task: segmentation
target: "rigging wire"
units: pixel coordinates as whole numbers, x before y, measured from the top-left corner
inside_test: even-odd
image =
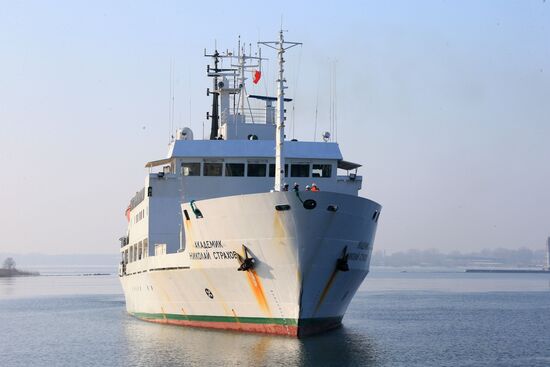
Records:
[[[318,74],[317,84],[316,93],[315,111],[314,126],[314,136],[313,140],[314,142],[316,141],[317,133],[318,112],[319,94],[319,86],[320,74]]]
[[[168,123],[166,127],[167,127],[168,139],[168,144],[170,144],[170,100],[171,82],[171,62],[169,62],[169,91],[168,110]]]
[[[331,61],[329,58],[329,132],[332,134],[333,132],[333,112],[332,110],[333,106],[332,102],[333,98],[332,91],[332,81],[333,77],[332,72]],[[332,135],[331,135],[328,141],[332,141]]]
[[[334,134],[335,140],[337,143],[338,139],[338,124],[337,103],[337,88],[336,84],[337,80],[336,74],[337,76],[337,61],[335,58],[334,63],[334,80],[333,84],[334,94],[334,99],[333,101],[334,105],[333,109],[334,113]]]
[[[299,47],[298,58],[298,66],[296,70],[295,68],[295,79],[293,95],[292,112],[292,137],[294,140],[295,136],[295,129],[296,125],[295,118],[295,112],[296,98],[298,89],[301,64],[302,52],[302,47]]]
[[[188,84],[189,102],[189,126],[191,129],[191,130],[193,129],[192,118],[192,95],[190,91],[192,90],[191,87],[191,74],[189,71],[188,80]]]
[[[172,58],[170,58],[169,63],[169,90],[168,111],[168,141],[169,145],[171,143],[172,125],[172,107],[173,77],[173,65]]]
[[[171,104],[172,102],[171,109],[171,135],[173,139],[174,130],[175,112],[175,58],[173,58],[172,61],[173,64],[172,69],[172,99]]]

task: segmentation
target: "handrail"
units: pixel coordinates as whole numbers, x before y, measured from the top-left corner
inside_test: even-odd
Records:
[[[145,188],[143,188],[139,191],[138,191],[130,201],[129,209],[132,210],[140,204],[144,200],[145,196]]]

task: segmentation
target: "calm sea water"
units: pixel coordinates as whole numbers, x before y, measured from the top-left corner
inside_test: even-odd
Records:
[[[400,272],[376,269],[371,273],[351,304],[341,329],[321,335],[301,340],[279,337],[185,328],[147,323],[128,316],[124,308],[124,299],[116,276],[80,276],[81,273],[108,272],[103,269],[43,269],[48,276],[25,278],[0,279],[0,366],[265,366],[269,365],[348,366],[550,366],[550,274],[474,274],[439,272]]]

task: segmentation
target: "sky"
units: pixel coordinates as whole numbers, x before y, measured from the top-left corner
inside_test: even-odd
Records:
[[[334,95],[337,108],[337,139],[346,160],[362,163],[363,187],[361,194],[382,204],[375,249],[390,251],[433,248],[442,251],[473,251],[485,248],[542,248],[550,232],[550,2],[544,1],[318,1],[238,2],[132,1],[22,1],[3,1],[0,16],[0,252],[60,254],[116,253],[126,225],[124,211],[132,195],[144,184],[144,162],[165,157],[169,135],[170,65],[174,65],[174,125],[191,127],[200,138],[210,102],[204,90],[211,85],[205,74],[204,48],[235,49],[238,35],[246,43],[275,40],[282,21],[286,39],[304,44],[287,52],[286,70],[289,96],[294,100],[287,134],[300,140],[319,139],[321,132],[329,129],[329,100]],[[250,92],[275,94],[275,54],[264,48],[263,81]],[[314,126],[316,107],[318,111],[317,137]],[[337,87],[330,88],[333,74]]]

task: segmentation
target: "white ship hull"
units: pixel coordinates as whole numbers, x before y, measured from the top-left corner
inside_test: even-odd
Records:
[[[183,218],[182,249],[177,253],[147,257],[121,267],[121,280],[129,313],[143,320],[191,326],[303,336],[339,326],[350,302],[368,272],[380,205],[372,201],[357,196],[327,192],[305,192],[276,192],[233,196],[197,201],[196,205],[203,217],[197,218],[189,203],[182,204]],[[241,263],[236,253],[245,258],[245,246],[255,261],[255,267],[246,271],[237,271]],[[316,200],[315,209],[305,209],[302,202],[308,199]],[[339,258],[350,270],[337,266]],[[290,209],[283,207],[276,210],[277,205],[289,205]]]

